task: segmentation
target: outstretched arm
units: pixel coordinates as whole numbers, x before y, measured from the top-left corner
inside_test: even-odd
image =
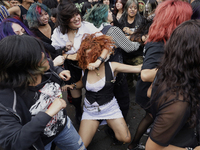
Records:
[[[111,62],[113,70],[115,73],[121,72],[128,73],[140,73],[142,65],[142,64],[136,66],[123,64],[121,63],[115,62]]]
[[[8,9],[9,14],[11,15],[15,15],[20,16],[21,14],[21,12],[19,6],[15,6],[13,7]]]
[[[83,86],[82,79],[79,80],[79,81],[70,85],[66,85],[62,87],[61,86],[62,91],[67,91],[69,89],[70,90],[77,89],[81,89]]]
[[[115,45],[120,48],[124,50],[125,52],[129,53],[135,51],[137,51],[139,49],[140,43],[136,42],[131,42],[124,34],[120,28],[116,27],[111,27],[113,28],[110,28],[106,34],[107,35],[112,37],[114,42],[115,42]]]
[[[141,78],[143,82],[153,82],[157,72],[157,69],[155,68],[153,69],[145,69],[141,71]]]

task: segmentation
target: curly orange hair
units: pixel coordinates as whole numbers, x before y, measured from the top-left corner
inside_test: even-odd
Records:
[[[89,63],[94,63],[101,54],[103,50],[103,49],[107,49],[108,51],[112,53],[113,52],[114,42],[112,39],[112,37],[104,35],[97,36],[96,33],[92,34],[87,34],[87,33],[83,35],[82,42],[79,49],[77,55],[79,68],[80,66],[82,69],[86,69]],[[91,50],[86,57],[86,52],[87,50],[91,49]]]

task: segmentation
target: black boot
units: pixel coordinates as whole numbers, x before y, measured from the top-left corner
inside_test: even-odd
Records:
[[[67,98],[69,103],[72,104],[72,96],[70,90],[67,90]]]
[[[81,119],[82,115],[82,107],[81,106],[82,96],[81,96],[77,98],[72,98],[72,103],[75,107],[75,111],[76,113],[75,117],[76,117],[77,124],[80,124]]]
[[[115,136],[115,134],[113,130],[108,126],[106,126],[108,127],[104,130],[107,135],[110,136],[113,140],[113,145],[121,145],[124,143],[118,140],[117,139]]]

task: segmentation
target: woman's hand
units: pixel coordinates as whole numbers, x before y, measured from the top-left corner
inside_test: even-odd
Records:
[[[72,61],[77,61],[77,53],[69,55],[68,55],[67,59],[74,60]]]
[[[144,44],[146,40],[147,40],[148,36],[149,35],[143,35],[141,39]]]
[[[77,53],[73,54],[64,54],[62,55],[66,58],[65,59],[76,61],[77,61]]]
[[[67,52],[67,51],[71,50],[72,46],[73,48],[73,43],[71,41],[67,41],[69,42],[66,42],[66,47],[65,51]]]
[[[53,60],[54,66],[59,66],[63,65],[64,61],[65,61],[65,57],[60,55],[58,56]]]
[[[129,29],[131,28],[125,27],[124,26],[123,30],[126,34],[130,34],[128,35],[135,33]]]
[[[69,88],[69,90],[73,90],[74,88],[74,86],[72,85],[66,85],[62,87],[61,88],[62,91],[67,91]]]
[[[46,113],[50,116],[52,117],[58,113],[61,109],[64,109],[67,105],[65,101],[65,100],[58,98],[57,97],[54,101],[46,111],[45,113]]]
[[[67,81],[71,78],[70,71],[69,70],[65,70],[61,72],[60,72],[59,76],[62,80]]]
[[[87,67],[88,70],[93,70],[99,67],[101,63],[101,62],[98,58],[97,61],[94,63],[90,63]]]

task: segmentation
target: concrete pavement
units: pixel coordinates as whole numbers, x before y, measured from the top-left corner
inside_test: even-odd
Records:
[[[88,147],[87,149],[90,150],[127,150],[127,148],[128,144],[118,145],[114,145],[113,143],[113,139],[105,133],[105,131],[104,130],[108,127],[106,126],[99,126],[98,130],[95,135],[91,143]],[[132,139],[134,135],[138,125],[140,121],[143,117],[145,113],[145,111],[144,110],[140,108],[140,106],[135,103],[135,89],[133,88],[131,89],[129,89],[130,99],[130,108],[127,116],[127,120],[126,121],[129,126],[129,129],[131,133]],[[68,101],[67,100],[68,106],[67,104],[67,109],[68,115],[71,119],[73,123],[73,124],[77,130],[77,132],[79,127],[76,123],[75,118],[75,113],[74,106],[68,103]],[[145,136],[143,136],[140,143],[145,144],[147,137]],[[66,93],[63,94],[64,99],[66,99]],[[58,148],[57,150],[59,150]]]

